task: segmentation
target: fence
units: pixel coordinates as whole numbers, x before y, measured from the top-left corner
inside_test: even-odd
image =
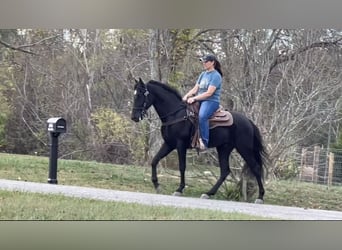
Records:
[[[342,152],[328,152],[327,149],[323,149],[318,146],[314,146],[313,150],[308,148],[302,148],[299,170],[299,181],[311,182],[320,184],[331,185],[342,185]]]

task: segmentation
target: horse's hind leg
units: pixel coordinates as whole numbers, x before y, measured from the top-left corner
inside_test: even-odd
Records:
[[[227,176],[228,176],[230,172],[229,161],[229,156],[233,148],[228,145],[221,145],[223,146],[218,146],[217,149],[219,161],[220,171],[220,176],[215,184],[206,194],[202,194],[201,198],[208,198],[211,196],[216,194],[219,188],[225,180]]]
[[[171,147],[165,143],[163,143],[163,144],[156,155],[154,157],[151,164],[152,168],[152,175],[151,179],[155,189],[158,194],[160,191],[157,175],[157,166],[160,160],[169,154],[174,148]]]
[[[261,175],[259,173],[258,178],[256,175],[256,177],[258,184],[259,190],[259,194],[258,199],[256,199],[255,203],[262,204],[264,203],[263,197],[265,192],[263,187]]]
[[[256,179],[258,184],[259,193],[258,197],[255,202],[256,203],[262,204],[265,191],[263,186],[262,179],[262,166],[259,165],[254,156],[255,155],[253,150],[251,149],[249,150],[238,150],[238,151],[242,157],[246,162]]]

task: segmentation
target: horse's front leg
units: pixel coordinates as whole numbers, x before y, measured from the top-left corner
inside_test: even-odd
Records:
[[[165,143],[163,143],[163,144],[156,155],[154,157],[151,164],[152,168],[152,175],[151,179],[155,189],[158,194],[160,191],[157,175],[157,166],[160,160],[169,154],[174,148],[171,147]]]
[[[185,179],[186,161],[186,154],[187,148],[185,144],[183,143],[179,143],[179,145],[177,145],[177,150],[179,163],[180,179],[180,184],[177,190],[172,194],[176,196],[181,196],[185,187]]]

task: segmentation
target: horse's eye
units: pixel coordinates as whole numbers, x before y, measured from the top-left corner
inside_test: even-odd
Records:
[[[135,96],[137,94],[137,90],[135,90],[134,93]]]

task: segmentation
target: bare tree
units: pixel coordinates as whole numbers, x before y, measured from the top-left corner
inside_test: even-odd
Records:
[[[24,30],[0,31],[1,71],[1,79],[4,83],[0,93],[8,98],[12,112],[7,118],[7,135],[12,146],[8,150],[26,148],[23,152],[30,153],[38,147],[44,152],[46,134],[45,127],[48,116],[62,115],[71,123],[66,141],[68,147],[67,151],[76,152],[98,147],[98,135],[92,118],[99,108],[105,107],[129,120],[128,114],[131,109],[132,93],[134,78],[141,77],[146,81],[153,79],[168,83],[184,92],[192,86],[202,68],[197,58],[206,53],[215,53],[221,61],[223,73],[222,105],[227,108],[243,112],[255,122],[263,133],[272,161],[270,170],[276,169],[278,159],[286,159],[294,151],[296,146],[326,142],[327,129],[330,123],[332,132],[338,131],[336,123],[340,118],[341,100],[341,31],[332,29],[312,30],[263,29],[251,30],[242,29],[222,30],[213,29],[89,30],[35,30]],[[140,136],[145,135],[146,149],[150,156],[154,155],[161,140],[159,133],[160,125],[155,113],[151,112],[144,126],[135,126]],[[83,154],[75,154],[74,157],[96,157],[88,152]]]
[[[338,65],[339,58],[334,57],[334,52],[340,53],[341,49],[339,34],[329,38],[326,31],[298,30],[268,30],[246,31],[242,30],[235,36],[238,42],[241,56],[240,64],[235,55],[231,60],[237,62],[237,68],[232,65],[234,72],[230,83],[233,87],[235,108],[240,109],[251,117],[261,128],[268,146],[270,157],[273,161],[271,168],[276,167],[276,163],[279,158],[283,158],[293,151],[293,146],[300,144],[328,123],[331,116],[340,105],[340,96],[336,93],[341,93],[341,74]]]

